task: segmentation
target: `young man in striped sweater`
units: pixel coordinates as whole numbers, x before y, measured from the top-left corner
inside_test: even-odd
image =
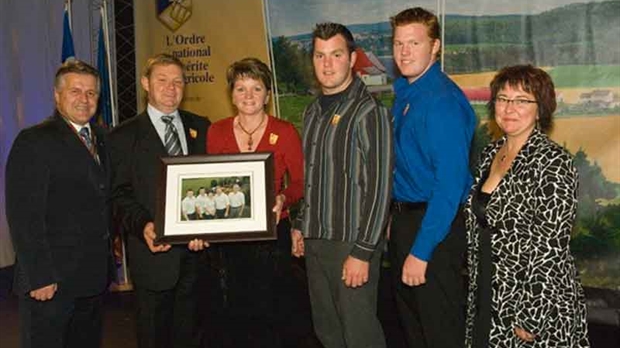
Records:
[[[382,232],[386,224],[390,198],[392,136],[390,112],[369,93],[364,84],[352,71],[356,60],[355,43],[349,30],[341,24],[325,23],[317,25],[313,33],[313,61],[314,71],[322,92],[304,111],[303,143],[305,156],[305,202],[292,232],[293,254],[297,256],[305,255],[313,320],[316,334],[326,348],[339,347],[385,347],[384,335],[376,315],[377,289],[383,240]]]

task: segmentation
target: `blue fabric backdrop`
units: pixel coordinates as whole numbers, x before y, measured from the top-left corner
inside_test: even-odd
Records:
[[[53,85],[54,73],[60,63],[62,40],[63,0],[1,0],[0,5],[0,267],[11,265],[14,258],[6,221],[4,204],[5,164],[13,140],[21,129],[36,124],[51,114],[54,108],[53,95]],[[89,23],[89,1],[73,1],[73,34],[76,58],[92,62]]]

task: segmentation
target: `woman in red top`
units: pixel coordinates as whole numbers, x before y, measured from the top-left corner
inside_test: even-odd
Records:
[[[292,323],[298,322],[300,314],[299,298],[307,298],[307,290],[294,279],[291,270],[291,241],[288,208],[299,201],[303,194],[303,157],[301,141],[298,133],[292,124],[269,115],[265,111],[270,98],[271,82],[271,71],[263,62],[254,58],[248,58],[232,63],[227,72],[228,86],[237,115],[213,123],[208,130],[207,150],[208,154],[225,154],[255,152],[272,152],[274,156],[275,186],[276,205],[273,210],[277,220],[278,241],[242,242],[219,244],[211,247],[212,263],[217,269],[219,291],[214,298],[214,305],[223,304],[222,312],[217,315],[216,320],[226,326],[219,329],[208,327],[208,332],[221,331],[215,334],[226,346],[237,347],[265,346],[272,347],[297,346],[304,332],[293,334],[289,329]],[[219,346],[211,337],[210,344]],[[307,314],[306,318],[311,317],[307,306]],[[227,318],[222,321],[222,314]],[[308,332],[312,331],[308,324]]]

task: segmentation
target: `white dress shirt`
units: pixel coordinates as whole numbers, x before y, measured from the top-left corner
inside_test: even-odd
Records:
[[[150,104],[148,104],[147,109],[147,113],[159,136],[163,144],[165,144],[165,134],[166,124],[161,120],[161,116],[168,115],[173,116],[172,123],[176,128],[181,144],[183,154],[186,155],[188,154],[188,148],[183,124],[177,109],[173,113],[165,114],[158,110]]]
[[[245,196],[242,192],[238,191],[240,192],[231,192],[229,195],[230,206],[234,208],[239,207],[245,204]]]

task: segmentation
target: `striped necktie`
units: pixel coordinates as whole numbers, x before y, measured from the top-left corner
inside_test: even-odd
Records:
[[[79,130],[78,134],[82,139],[90,153],[98,164],[100,163],[99,161],[99,157],[97,153],[97,149],[93,142],[92,138],[90,134],[90,129],[87,127],[83,127]]]
[[[90,131],[88,127],[82,127],[78,132],[80,136],[83,140],[87,148],[91,151],[93,147],[92,139],[90,135]]]
[[[166,124],[165,133],[165,139],[164,143],[167,153],[171,156],[176,156],[182,154],[182,150],[180,141],[178,133],[176,128],[172,122],[174,115],[165,115],[160,118]]]

